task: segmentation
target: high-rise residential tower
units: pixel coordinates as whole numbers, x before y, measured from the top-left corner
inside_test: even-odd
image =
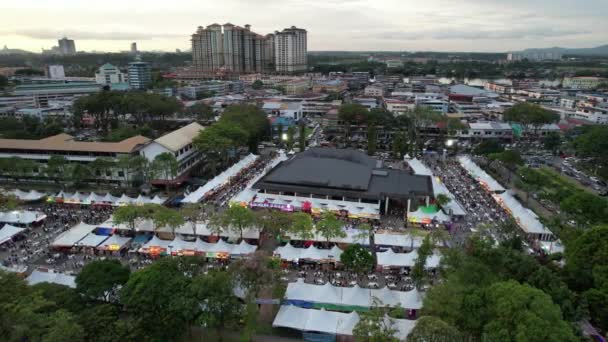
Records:
[[[202,72],[214,72],[223,71],[233,73],[246,73],[274,71],[273,65],[274,61],[273,35],[263,36],[251,31],[250,24],[242,27],[228,23],[223,25],[215,24],[210,25],[205,28],[199,27],[192,37],[192,48],[193,64],[196,70]]]
[[[305,72],[307,69],[307,31],[293,26],[291,28],[287,28],[280,32],[279,31],[275,32],[274,38],[275,54],[275,67],[277,72],[282,73]]]
[[[59,40],[58,41],[58,45],[59,53],[65,55],[71,55],[76,54],[75,44],[74,40],[69,39],[65,37]]]
[[[136,55],[138,53],[137,44],[136,42],[132,42],[130,46],[130,53],[134,55]]]

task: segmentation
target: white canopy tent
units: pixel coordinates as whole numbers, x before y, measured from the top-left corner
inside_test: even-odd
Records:
[[[444,223],[451,221],[449,216],[445,214],[441,211],[437,211],[436,213],[428,213],[424,212],[420,207],[416,211],[408,213],[408,220],[417,222],[421,222],[426,220],[431,221],[436,221]]]
[[[501,192],[505,191],[505,188],[478,166],[467,156],[459,156],[458,160],[460,164],[470,175],[481,183],[491,192]]]
[[[29,211],[21,211],[17,210],[17,211],[4,212],[0,212],[0,223],[19,224],[29,225],[35,222],[38,222],[45,219],[47,216],[41,212]]]
[[[101,250],[110,250],[115,251],[120,250],[126,247],[127,245],[132,239],[128,237],[123,237],[119,235],[115,234],[110,236],[107,240],[103,241],[97,248]]]
[[[251,165],[257,160],[258,156],[253,154],[249,154],[249,155],[242,159],[220,174],[212,179],[204,185],[193,192],[187,195],[182,201],[182,203],[198,203],[207,193],[224,184],[241,171]]]
[[[109,204],[115,206],[133,204],[137,205],[152,204],[157,204],[162,205],[166,200],[166,198],[160,197],[158,195],[151,197],[140,195],[136,198],[132,198],[123,193],[120,197],[113,196],[109,193],[103,195],[97,194],[93,192],[88,194],[77,192],[72,194],[61,191],[52,198],[62,198],[65,203],[89,205],[99,203]]]
[[[26,191],[22,191],[22,190],[17,189],[12,191],[11,190],[11,194],[18,198],[20,201],[29,202],[39,201],[40,200],[47,196],[47,194],[45,193],[39,192],[35,190]]]
[[[378,266],[382,266],[389,267],[393,266],[398,267],[413,267],[418,256],[418,251],[415,249],[408,253],[395,253],[390,247],[387,251],[381,252],[376,253],[377,257],[377,261]],[[428,257],[426,261],[425,267],[429,269],[433,269],[438,267],[441,259],[441,255],[438,252],[434,251],[433,254]]]
[[[224,253],[232,255],[245,255],[253,253],[257,250],[258,246],[251,245],[242,240],[240,244],[230,244],[220,239],[217,243],[209,243],[197,238],[195,241],[186,241],[179,237],[176,237],[172,240],[163,240],[155,236],[143,246],[140,251],[144,253],[148,252],[150,248],[158,248],[166,250],[171,253],[197,252],[200,253]]]
[[[541,223],[537,215],[531,210],[525,207],[509,192],[505,192],[500,194],[494,194],[493,197],[498,203],[507,209],[522,229],[527,234],[534,235],[538,237],[543,236],[548,237],[552,237],[553,233]]]
[[[273,322],[273,327],[285,327],[303,331],[318,332],[339,335],[353,335],[353,330],[360,318],[356,312],[346,313],[337,312],[313,309],[306,309],[288,305],[282,305]],[[389,319],[387,316],[386,321],[397,330],[396,337],[400,340],[404,341],[415,325],[417,321],[401,319]]]
[[[420,175],[427,175],[431,177],[433,185],[433,190],[435,198],[440,194],[446,195],[451,201],[443,206],[446,212],[456,216],[462,216],[466,215],[466,212],[463,208],[458,202],[452,193],[450,192],[439,178],[434,176],[431,170],[419,160],[415,158],[411,159],[406,160],[409,165],[413,170],[415,174]]]
[[[296,261],[302,259],[306,260],[325,261],[339,261],[342,253],[342,250],[335,246],[330,249],[320,249],[312,245],[307,248],[297,248],[288,243],[285,246],[277,247],[274,252],[275,255],[279,255],[282,260],[291,261]]]
[[[33,285],[41,283],[50,283],[62,285],[72,288],[76,288],[75,276],[70,275],[62,273],[50,271],[46,271],[34,270],[26,279],[29,285]]]
[[[106,235],[97,235],[93,233],[88,233],[84,238],[79,241],[76,245],[80,247],[86,247],[95,248],[99,246],[102,243],[110,237]]]
[[[19,234],[26,230],[23,228],[16,227],[8,224],[5,224],[0,230],[0,245],[1,245],[11,240],[14,236]]]
[[[413,249],[418,248],[422,245],[424,238],[420,236],[416,236],[412,234],[403,234],[395,233],[386,232],[382,233],[376,233],[374,236],[376,246],[377,245],[391,246],[409,248]]]
[[[416,289],[409,291],[399,291],[391,290],[386,287],[379,289],[366,289],[358,286],[350,287],[336,287],[328,283],[322,285],[306,284],[303,279],[299,279],[294,283],[289,283],[285,295],[286,300],[294,300],[337,305],[350,306],[370,307],[374,305],[374,299],[379,300],[382,306],[387,305],[390,307],[400,306],[405,309],[419,309],[422,307],[424,295]]]
[[[95,230],[97,226],[88,224],[81,222],[68,230],[60,234],[51,244],[52,247],[72,247],[84,238],[94,230]]]

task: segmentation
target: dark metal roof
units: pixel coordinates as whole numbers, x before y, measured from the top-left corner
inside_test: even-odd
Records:
[[[433,191],[430,177],[413,175],[401,170],[385,169],[374,159],[359,151],[322,148],[313,148],[298,154],[290,159],[278,165],[252,187],[272,191],[311,193],[333,196],[357,197],[371,199],[381,199],[386,196],[397,198],[432,195]]]

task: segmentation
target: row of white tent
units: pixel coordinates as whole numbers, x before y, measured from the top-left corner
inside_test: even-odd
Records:
[[[0,230],[0,245],[1,245],[9,241],[15,236],[26,230],[23,228],[16,227],[9,224],[5,224]]]
[[[415,249],[410,252],[406,253],[396,253],[390,248],[383,252],[377,252],[377,262],[378,266],[387,267],[413,267],[415,264],[417,258],[418,260],[418,251],[419,250]],[[425,267],[428,269],[434,269],[438,267],[440,263],[441,259],[441,255],[435,250],[431,255],[427,257]]]
[[[536,214],[531,210],[524,207],[509,191],[502,193],[493,195],[494,199],[500,204],[507,208],[515,219],[520,227],[528,234],[553,235],[553,233],[542,224]]]
[[[505,191],[505,188],[497,182],[494,178],[489,175],[483,170],[473,161],[467,156],[459,156],[458,160],[461,166],[474,178],[480,182],[487,187],[490,192],[501,192]]]
[[[24,191],[17,189],[15,190],[10,191],[10,194],[14,195],[15,197],[21,201],[28,202],[32,202],[41,200],[47,196],[47,194],[46,193],[35,191],[37,190]]]
[[[194,223],[190,222],[186,222],[180,226],[175,228],[174,233],[184,235],[211,236],[217,236],[218,234],[212,230],[206,222],[198,222]],[[169,227],[155,227],[153,220],[147,219],[138,219],[135,224],[135,232],[155,232],[172,233],[173,229]],[[119,224],[114,223],[112,217],[98,226],[104,228],[109,228],[121,230],[131,230],[128,225],[123,223]],[[254,228],[250,228],[243,231],[243,239],[259,239],[260,231]],[[240,232],[233,229],[220,232],[219,236],[234,239],[241,237]]]
[[[440,180],[439,178],[434,176],[431,170],[419,160],[416,158],[411,159],[406,159],[407,163],[413,170],[415,174],[420,175],[427,175],[431,177],[433,185],[433,190],[435,198],[440,194],[445,195],[452,200],[443,206],[445,210],[453,215],[458,216],[462,216],[466,215],[466,212],[462,206],[458,202],[454,196]]]
[[[130,197],[123,193],[119,198],[108,193],[104,195],[100,195],[93,192],[91,193],[83,193],[79,192],[71,193],[67,193],[62,191],[52,197],[57,198],[62,198],[64,202],[69,203],[87,204],[102,203],[110,204],[115,206],[133,204],[137,205],[150,204],[157,204],[162,205],[167,199],[157,195],[153,197],[151,197],[140,195],[135,198]]]
[[[364,203],[336,200],[307,197],[281,195],[261,193],[254,190],[246,189],[230,200],[235,203],[250,203],[255,197],[255,203],[266,203],[283,207],[290,206],[298,210],[303,207],[305,202],[309,202],[313,210],[327,210],[336,212],[343,210],[348,211],[349,215],[353,215],[360,217],[372,218],[377,219],[380,215],[380,203]]]
[[[29,225],[35,222],[43,221],[47,216],[41,212],[33,211],[29,211],[15,210],[17,211],[0,212],[0,223],[18,224]]]
[[[161,249],[173,253],[195,252],[198,253],[224,253],[232,255],[247,255],[255,252],[258,246],[248,244],[243,240],[238,244],[232,244],[220,239],[215,243],[209,243],[197,238],[195,241],[187,241],[177,237],[172,240],[163,240],[155,236],[152,239],[142,246],[139,252],[146,253],[153,249]]]
[[[306,332],[318,332],[336,335],[345,335],[349,336],[353,335],[353,330],[361,318],[356,312],[346,313],[337,312],[313,309],[306,309],[290,305],[282,305],[273,323],[273,327],[281,327],[294,329]],[[386,324],[396,330],[395,336],[401,341],[405,341],[408,335],[416,325],[416,321],[403,319],[393,319],[385,316]]]
[[[384,306],[395,307],[399,306],[404,309],[418,309],[422,308],[424,296],[422,293],[415,289],[408,291],[401,291],[391,290],[386,287],[379,289],[372,289],[362,288],[356,285],[353,287],[338,287],[334,286],[329,283],[322,285],[307,284],[300,278],[297,282],[289,283],[284,297],[289,301],[301,301],[313,303],[328,304],[346,306],[371,307],[375,305]]]
[[[331,261],[333,262],[340,261],[340,257],[343,251],[335,245],[330,249],[321,249],[311,245],[306,248],[297,248],[288,243],[284,246],[280,246],[275,249],[274,255],[280,256],[281,259],[287,261],[309,260],[320,261]]]
[[[212,179],[204,185],[193,192],[187,195],[182,201],[182,203],[197,203],[201,201],[206,194],[215,189],[223,185],[236,175],[241,171],[251,165],[257,160],[258,156],[253,154],[249,154],[249,155],[242,159],[220,174]]]

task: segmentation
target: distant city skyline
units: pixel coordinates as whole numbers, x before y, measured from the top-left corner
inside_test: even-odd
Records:
[[[39,0],[0,3],[0,46],[37,52],[57,45],[57,40],[65,36],[75,40],[78,51],[129,51],[131,42],[137,41],[139,51],[161,50],[165,51],[186,50],[190,48],[190,39],[195,27],[228,22],[253,25],[260,34],[271,33],[278,29],[296,26],[308,30],[308,51],[342,50],[347,51],[458,51],[503,52],[557,46],[577,48],[608,44],[608,2],[601,0],[585,0],[585,4],[572,0],[512,0],[507,2],[495,0],[429,0],[422,2],[410,0],[265,0],[226,0],[202,5],[198,0],[178,0],[170,2],[133,0],[129,1],[107,0],[102,3],[65,0],[51,2]]]

